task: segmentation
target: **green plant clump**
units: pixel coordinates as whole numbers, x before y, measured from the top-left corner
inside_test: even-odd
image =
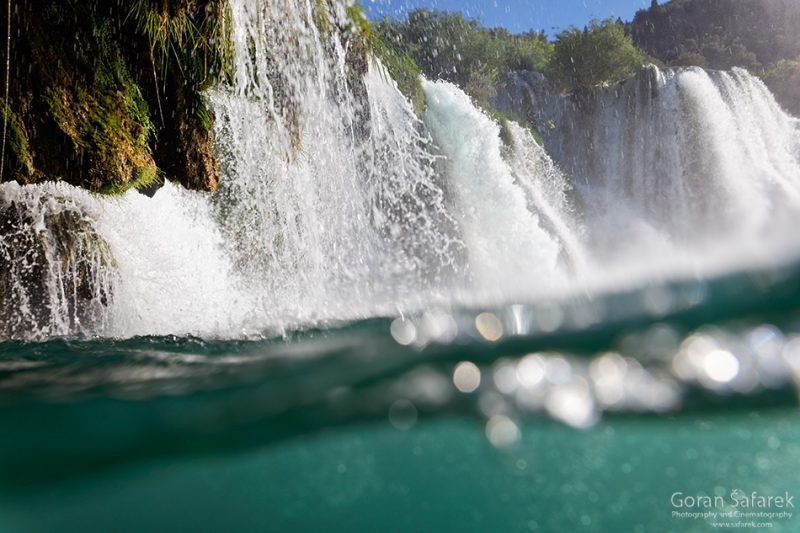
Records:
[[[33,156],[31,152],[27,135],[19,118],[10,108],[6,106],[4,99],[0,97],[0,120],[3,120],[7,125],[7,155],[11,164],[9,169],[13,178],[21,183],[29,183],[34,181],[36,176],[36,171],[33,161]]]
[[[409,13],[405,20],[382,20],[375,25],[380,41],[389,52],[384,52],[385,64],[400,63],[393,68],[410,78],[416,66],[429,79],[443,79],[461,86],[477,101],[485,104],[495,87],[500,74],[514,70],[543,70],[548,63],[553,51],[553,46],[541,32],[530,32],[517,35],[500,28],[484,28],[475,20],[466,18],[459,13],[422,9],[418,9]],[[412,94],[416,91],[406,84],[405,92]]]
[[[603,84],[618,82],[631,76],[643,65],[654,61],[634,45],[632,39],[626,32],[623,23],[611,19],[600,21],[595,20],[582,30],[573,26],[559,33],[556,40],[554,54],[547,70],[550,79],[562,89],[569,92],[584,91]]]
[[[421,81],[422,72],[420,68],[411,56],[398,47],[388,45],[374,32],[371,39],[372,51],[381,62],[397,85],[402,94],[410,101],[417,116],[421,116],[424,110],[425,102],[425,96]]]
[[[158,68],[163,79],[172,74],[180,74],[205,89],[221,75],[231,79],[234,74],[234,50],[230,35],[231,28],[227,22],[230,18],[230,7],[226,0],[132,0],[128,17],[135,21],[139,30],[148,40],[150,47],[150,55],[154,68]]]
[[[61,130],[72,142],[76,150],[84,152],[90,161],[87,184],[89,188],[103,192],[120,192],[134,185],[147,186],[156,174],[156,166],[151,154],[149,144],[154,130],[149,109],[138,86],[129,72],[118,43],[112,38],[108,20],[91,18],[90,30],[76,35],[80,45],[76,47],[79,65],[85,66],[72,71],[65,69],[55,75],[51,85],[46,88],[43,95],[51,116]]]

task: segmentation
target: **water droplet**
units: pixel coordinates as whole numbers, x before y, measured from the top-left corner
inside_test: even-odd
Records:
[[[418,419],[418,411],[412,402],[402,399],[404,400],[397,400],[390,406],[388,416],[390,422],[397,430],[406,431],[412,428],[416,423]]]
[[[739,373],[740,367],[739,360],[729,351],[718,349],[707,354],[703,363],[703,368],[707,376],[716,383],[724,384],[733,381]]]
[[[414,343],[417,338],[417,330],[413,323],[405,319],[399,318],[393,321],[390,328],[390,332],[395,341],[402,346],[408,346]]]
[[[486,425],[486,435],[492,445],[498,448],[506,448],[518,442],[521,436],[519,429],[516,423],[505,415],[497,415],[490,418]]]
[[[495,342],[499,340],[503,337],[504,331],[502,324],[496,315],[487,312],[478,315],[475,320],[475,327],[481,336],[488,341]]]
[[[481,381],[481,371],[473,362],[462,362],[457,365],[453,374],[453,382],[457,389],[464,393],[471,393],[475,391],[479,388]]]

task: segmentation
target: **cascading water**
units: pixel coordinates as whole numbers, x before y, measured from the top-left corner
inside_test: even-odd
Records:
[[[387,304],[390,312],[399,301],[412,301],[428,289],[440,288],[448,275],[457,271],[457,233],[445,206],[427,144],[410,107],[379,65],[368,66],[363,79],[352,71],[350,25],[343,5],[335,2],[330,10],[323,3],[274,1],[257,4],[243,0],[231,2],[238,73],[235,85],[218,90],[211,98],[218,117],[218,136],[225,179],[216,201],[222,223],[238,267],[249,285],[258,293],[265,316],[283,319],[346,318],[370,315]],[[340,36],[335,28],[346,28]]]
[[[423,81],[428,104],[421,122],[381,65],[367,54],[344,2],[231,1],[236,78],[208,94],[217,118],[216,144],[223,180],[216,194],[190,193],[168,184],[150,198],[131,192],[116,198],[94,196],[65,185],[2,186],[4,240],[0,249],[0,295],[4,300],[2,337],[29,338],[79,334],[113,336],[184,334],[232,337],[284,330],[327,320],[348,320],[458,302],[470,305],[557,294],[614,273],[641,280],[656,271],[672,275],[681,272],[675,257],[694,267],[711,257],[728,268],[740,266],[730,257],[766,240],[762,236],[796,218],[800,206],[798,121],[782,112],[764,86],[745,72],[661,71],[653,67],[629,81],[574,100],[550,94],[539,77],[519,75],[515,87],[525,98],[510,98],[512,110],[533,108],[547,148],[570,179],[565,178],[529,131],[510,121],[503,142],[498,124],[478,109],[462,91],[448,83]],[[779,238],[771,233],[767,256],[774,259]],[[637,261],[647,264],[634,277],[629,266]],[[574,203],[573,185],[582,198],[580,214]],[[727,242],[728,255],[709,253]]]
[[[529,209],[540,215],[544,227],[560,241],[565,260],[576,274],[584,274],[589,267],[584,242],[583,228],[579,221],[576,208],[570,196],[573,189],[568,180],[543,148],[534,138],[531,131],[510,120],[507,124],[511,138],[512,145],[506,158],[517,181],[527,192]]]
[[[564,97],[551,93],[544,78],[531,73],[517,73],[497,103],[503,109],[524,114],[539,123],[546,149],[572,179],[581,194],[593,253],[615,263],[646,262],[645,270],[659,269],[668,273],[687,266],[693,269],[742,267],[757,256],[774,262],[776,253],[791,249],[782,233],[800,213],[800,122],[782,111],[763,83],[745,71],[717,72],[696,68],[663,70],[651,65],[626,82],[586,94]]]
[[[4,306],[0,336],[23,338],[80,334],[125,337],[140,335],[162,335],[180,332],[202,332],[208,335],[228,335],[246,328],[251,297],[236,287],[231,263],[223,252],[222,236],[217,227],[206,195],[186,191],[168,183],[151,199],[132,191],[118,198],[96,196],[64,184],[51,184],[22,187],[8,183],[2,187],[3,223],[7,227],[0,248],[0,264],[3,272],[1,293],[9,294],[12,305]]]
[[[425,121],[432,133],[435,141],[447,157],[446,171],[456,213],[461,226],[470,256],[470,264],[479,289],[492,287],[500,290],[551,289],[555,286],[562,286],[566,280],[559,264],[560,244],[555,237],[542,228],[537,212],[530,210],[526,193],[517,180],[512,169],[502,157],[502,145],[499,125],[475,107],[466,94],[455,86],[446,82],[426,82],[423,86],[428,100]],[[542,204],[548,203],[540,196],[537,200]]]
[[[549,178],[559,179],[547,167],[533,168],[544,155],[519,129],[511,165],[503,160],[498,127],[453,86],[427,84],[431,103],[426,119],[441,146],[435,147],[427,130],[381,65],[358,48],[360,38],[343,2],[231,1],[232,38],[235,45],[236,78],[207,95],[217,117],[216,144],[223,180],[216,194],[190,193],[168,184],[149,199],[132,191],[119,198],[96,197],[67,186],[2,187],[8,199],[22,189],[48,200],[24,204],[40,219],[38,204],[78,213],[100,248],[107,243],[110,259],[105,263],[81,251],[80,261],[103,273],[103,284],[91,285],[100,293],[88,296],[88,301],[47,299],[48,316],[1,333],[11,337],[41,337],[79,333],[115,336],[182,334],[231,337],[298,327],[321,320],[344,320],[412,310],[453,299],[475,301],[476,295],[498,287],[548,290],[567,281],[560,260],[563,245],[573,261],[578,249],[562,218],[564,184],[545,185]],[[43,300],[39,293],[64,293],[76,277],[63,274],[77,263],[50,258],[42,286],[25,293],[28,300]],[[29,222],[25,227],[30,239],[56,240],[55,230]],[[8,278],[18,285],[25,277],[16,273],[25,263],[10,254],[7,261],[18,264]],[[458,149],[463,139],[475,139],[471,153]],[[93,312],[79,317],[74,306],[90,306]],[[13,310],[23,293],[10,291]],[[450,171],[440,175],[443,159]],[[24,304],[16,314],[30,313]]]
[[[0,298],[3,302],[0,312],[0,337],[24,337],[36,331],[43,335],[66,335],[72,332],[88,332],[106,325],[104,307],[111,303],[117,273],[113,256],[105,239],[99,234],[84,206],[91,202],[89,195],[61,185],[22,187],[16,184],[4,185],[0,201],[0,227],[3,237],[0,241]]]

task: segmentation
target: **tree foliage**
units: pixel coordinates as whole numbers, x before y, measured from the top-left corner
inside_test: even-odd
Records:
[[[553,81],[565,90],[572,91],[585,90],[604,83],[620,81],[634,74],[638,68],[652,60],[636,47],[621,22],[608,19],[603,21],[594,20],[583,30],[573,26],[559,33],[555,45],[555,52],[547,71]]]
[[[793,59],[800,56],[800,41],[797,37],[797,29],[800,25],[800,3],[796,0],[673,0],[667,3],[638,11],[629,28],[636,44],[650,54],[671,65],[695,65],[718,69],[728,69],[734,66],[744,67],[755,70],[781,59]]]
[[[516,35],[500,28],[487,28],[480,25],[478,21],[466,18],[461,13],[424,9],[418,9],[410,12],[405,20],[382,20],[375,25],[375,30],[384,45],[393,50],[393,55],[411,59],[424,75],[433,79],[444,79],[465,88],[475,99],[484,101],[500,74],[513,70],[544,70],[552,55],[553,47],[542,32],[530,32]]]
[[[797,29],[800,25],[800,3],[796,0],[673,0],[661,5],[654,4],[649,9],[638,11],[629,28],[635,43],[650,54],[669,65],[676,66],[697,66],[714,69],[729,69],[735,66],[743,67],[762,77],[784,107],[791,112],[800,113],[800,77],[797,70],[800,63],[800,40],[797,36]]]
[[[399,54],[411,59],[425,76],[434,79],[444,79],[460,86],[484,107],[501,76],[511,71],[520,70],[548,72],[561,88],[568,91],[580,90],[604,83],[619,81],[634,73],[637,68],[651,60],[634,46],[622,23],[610,20],[593,22],[583,30],[573,27],[559,34],[555,42],[550,42],[544,33],[533,31],[521,34],[513,34],[502,28],[485,28],[476,20],[466,18],[459,13],[424,9],[418,9],[409,13],[405,20],[383,20],[375,25],[382,43]]]

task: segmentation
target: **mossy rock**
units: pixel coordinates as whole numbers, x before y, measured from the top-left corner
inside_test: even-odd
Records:
[[[20,119],[6,103],[4,99],[0,97],[0,119],[4,122],[6,131],[5,162],[13,179],[21,183],[31,183],[36,180],[37,172],[33,162],[33,156],[30,149],[27,133]]]
[[[41,0],[25,0],[14,6],[11,17],[12,43],[10,98],[2,113],[8,128],[7,164],[1,180],[25,184],[57,180],[102,193],[119,193],[132,188],[148,188],[168,174],[190,188],[212,190],[219,180],[212,149],[213,114],[203,105],[202,92],[223,78],[232,77],[233,51],[229,25],[230,7],[227,0],[122,0],[118,2]],[[1,8],[4,21],[8,14]]]
[[[116,263],[108,243],[97,232],[94,221],[74,205],[60,204],[57,198],[39,197],[0,201],[0,338],[25,339],[70,334],[90,333],[101,327],[105,318],[105,310],[112,300],[116,269]]]
[[[372,39],[372,51],[381,62],[397,85],[402,94],[409,100],[417,116],[421,116],[424,111],[426,101],[421,81],[421,70],[411,56],[399,49],[388,46],[376,34]]]
[[[91,94],[79,86],[59,87],[48,90],[45,96],[53,118],[61,130],[72,142],[75,150],[84,151],[89,160],[87,188],[103,192],[123,192],[129,188],[147,186],[157,178],[157,168],[147,143],[152,127],[149,122],[135,117],[126,101],[130,96],[120,91]]]

